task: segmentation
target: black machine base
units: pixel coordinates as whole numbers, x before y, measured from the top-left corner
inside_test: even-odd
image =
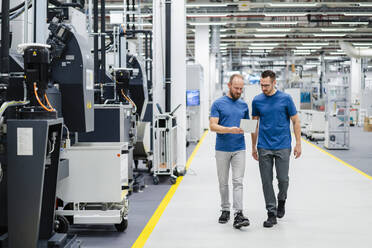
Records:
[[[81,246],[81,241],[77,240],[77,235],[67,234],[56,233],[48,240],[43,240],[39,241],[38,246],[38,248],[80,248]],[[0,236],[0,248],[10,248],[8,245],[8,235],[7,233]]]
[[[48,112],[41,107],[24,107],[18,111],[19,117],[21,119],[57,119],[58,117],[57,111]]]

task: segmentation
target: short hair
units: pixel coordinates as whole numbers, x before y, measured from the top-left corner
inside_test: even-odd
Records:
[[[244,77],[240,74],[234,74],[230,77],[229,82],[231,85],[233,81],[235,78],[241,78],[244,82]]]
[[[271,77],[270,78],[272,82],[276,80],[276,75],[273,71],[269,70],[265,70],[263,73],[262,71],[261,78]]]

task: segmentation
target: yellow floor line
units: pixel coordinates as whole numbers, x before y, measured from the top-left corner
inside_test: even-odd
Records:
[[[174,194],[181,182],[183,178],[183,176],[179,177],[178,176],[177,182],[173,185],[171,187],[166,195],[161,202],[151,218],[133,245],[132,248],[142,248],[145,244],[152,232],[158,222],[160,218]],[[186,169],[188,169],[201,144],[205,138],[208,132],[206,130],[189,158],[186,164]]]
[[[369,175],[365,173],[351,165],[347,163],[335,156],[329,153],[318,146],[302,138],[303,141],[310,145],[314,147],[323,153],[331,157],[339,162],[344,165],[350,168],[355,171],[371,180],[372,180],[372,176]]]

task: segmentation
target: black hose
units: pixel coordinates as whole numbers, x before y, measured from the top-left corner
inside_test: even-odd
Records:
[[[10,9],[9,10],[9,15],[10,15],[14,14],[11,12],[15,12],[17,11],[23,7],[24,7],[25,3],[25,2],[22,3]],[[0,19],[2,15],[2,12],[0,12]],[[29,9],[31,6],[31,4],[29,4],[28,7]]]
[[[25,4],[25,2],[22,3],[14,7],[9,9],[10,14],[12,12],[14,12],[18,10],[24,6]]]
[[[62,3],[58,2],[60,1],[54,0],[49,0],[49,3],[54,5],[58,7],[61,6]]]
[[[49,0],[49,4],[50,3],[58,7],[77,7],[83,9],[84,9],[84,5],[81,3],[62,3],[57,0]]]

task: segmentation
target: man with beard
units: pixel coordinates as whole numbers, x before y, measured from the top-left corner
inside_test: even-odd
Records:
[[[301,145],[300,122],[296,109],[291,96],[275,88],[276,82],[276,76],[273,71],[267,70],[262,73],[260,82],[261,88],[263,93],[255,97],[252,103],[252,118],[259,121],[259,129],[252,133],[252,155],[254,159],[259,161],[259,166],[268,218],[263,224],[264,227],[273,227],[277,222],[276,217],[281,218],[285,215],[285,205],[287,194],[289,178],[288,174],[291,149],[291,143],[290,120],[292,121],[296,140],[296,145],[294,149],[294,155],[296,159],[301,156]],[[276,174],[278,181],[279,192],[276,200],[276,198],[273,187],[273,168],[275,162]],[[257,142],[257,135],[258,137],[258,145]]]
[[[228,183],[230,167],[231,165],[233,189],[233,207],[235,214],[233,226],[238,229],[249,225],[249,221],[243,214],[243,180],[245,169],[245,147],[244,132],[240,127],[240,119],[249,119],[249,114],[248,105],[240,98],[243,91],[244,83],[243,75],[235,74],[230,77],[228,84],[229,91],[227,95],[221,97],[214,102],[211,108],[210,123],[210,130],[217,133],[215,151],[216,149],[215,158],[216,156],[217,171],[221,201],[221,215],[218,221],[223,224],[228,222],[230,217],[229,187]]]

